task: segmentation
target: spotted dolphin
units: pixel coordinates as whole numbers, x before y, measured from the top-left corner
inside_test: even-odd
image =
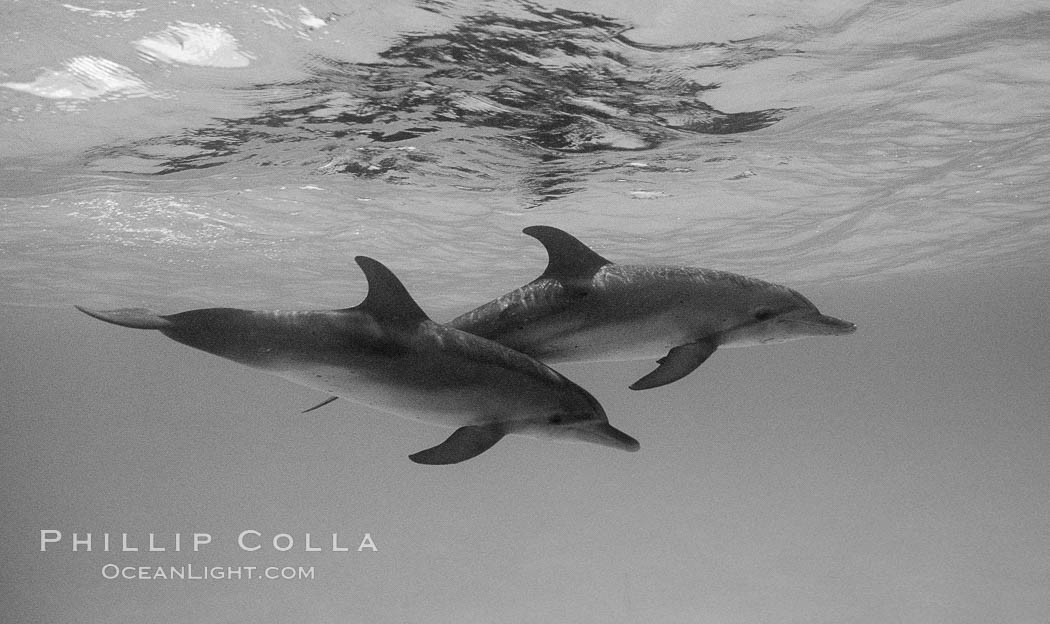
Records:
[[[94,318],[125,327],[157,330],[178,342],[251,367],[261,369],[309,387],[408,418],[457,428],[443,443],[409,456],[416,464],[453,464],[484,453],[507,434],[595,443],[630,451],[639,449],[638,441],[610,425],[604,410],[592,395],[543,363],[494,342],[433,322],[419,307],[395,275],[377,261],[362,256],[355,258],[369,282],[364,302],[348,309],[309,311],[261,311],[226,308],[199,309],[163,316],[142,308],[97,311],[77,307]]]
[[[575,361],[629,360],[661,357],[655,370],[629,386],[637,391],[672,383],[692,372],[720,347],[775,343],[807,336],[848,334],[857,330],[854,323],[823,315],[806,297],[787,287],[723,271],[675,266],[613,264],[567,233],[551,226],[530,226],[523,231],[543,243],[550,261],[542,275],[533,281],[450,321],[447,325],[494,341],[548,363]]]

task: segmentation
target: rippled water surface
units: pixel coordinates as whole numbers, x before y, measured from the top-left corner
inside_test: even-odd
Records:
[[[0,12],[0,298],[11,321],[4,332],[4,492],[4,542],[23,620],[75,621],[79,603],[94,621],[137,621],[163,604],[172,621],[492,621],[562,621],[747,622],[1036,622],[1049,618],[1048,390],[1047,267],[1050,261],[1050,9],[1036,1],[607,2],[149,2],[84,0],[70,3],[8,2]],[[539,275],[544,251],[520,229],[537,223],[565,228],[614,261],[716,267],[798,287],[827,312],[858,322],[858,335],[722,354],[673,388],[633,394],[624,387],[653,363],[567,367],[564,372],[599,395],[613,422],[642,440],[643,451],[629,458],[529,441],[472,470],[423,472],[403,459],[437,432],[342,404],[310,421],[290,416],[317,397],[145,334],[98,326],[69,306],[149,307],[166,312],[209,306],[316,308],[355,305],[365,289],[352,257],[365,254],[390,265],[431,317],[444,321]],[[36,552],[38,530],[231,533],[256,526],[279,531],[382,535],[375,557],[300,554],[323,569],[322,579],[297,584],[109,582],[98,574],[106,561],[159,563],[143,556]],[[268,561],[299,566],[305,558],[270,552]]]
[[[573,7],[525,3],[404,3],[266,6],[211,2],[189,17],[172,7],[14,4],[7,12],[20,27],[5,34],[3,88],[4,300],[18,304],[65,305],[70,299],[147,300],[173,305],[223,294],[233,304],[283,300],[317,303],[317,287],[305,275],[336,279],[356,252],[401,259],[403,273],[444,265],[417,288],[436,294],[438,307],[466,306],[478,295],[451,287],[465,271],[477,282],[491,282],[521,264],[519,228],[534,222],[561,225],[628,258],[717,266],[798,283],[981,264],[1032,264],[1046,259],[1047,134],[1045,13],[1036,2],[1004,9],[985,3],[841,3],[735,5],[709,23],[707,11],[674,4],[651,11],[625,5],[600,14],[588,3]],[[113,284],[112,276],[143,275],[143,283]]]

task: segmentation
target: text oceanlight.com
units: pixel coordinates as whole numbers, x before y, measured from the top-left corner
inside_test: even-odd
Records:
[[[315,580],[314,566],[207,566],[191,564],[162,566],[122,566],[110,563],[102,566],[101,571],[103,578],[110,580],[281,580]]]

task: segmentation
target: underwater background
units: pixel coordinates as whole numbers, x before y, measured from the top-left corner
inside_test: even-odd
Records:
[[[1050,620],[1050,273],[1050,11],[1044,2],[917,1],[549,2],[149,2],[81,0],[72,3],[7,1],[0,10],[0,581],[5,622],[798,622],[1035,623]],[[475,460],[450,467],[421,467],[406,459],[450,432],[341,401],[304,415],[324,395],[174,343],[159,334],[106,326],[71,307],[147,307],[166,313],[201,307],[342,308],[361,302],[366,284],[352,257],[366,254],[391,267],[429,316],[443,322],[540,275],[547,256],[521,229],[538,223],[564,228],[613,262],[702,266],[751,275],[799,289],[825,313],[858,323],[856,335],[720,351],[692,375],[665,388],[633,393],[626,386],[653,368],[651,360],[555,366],[602,401],[612,424],[641,441],[638,454],[511,436]],[[312,567],[311,579],[136,580],[106,578],[110,567]],[[98,548],[102,534],[127,535],[138,552]],[[257,531],[260,550],[245,552],[236,542],[243,530]],[[72,550],[71,534],[93,534],[94,550]],[[214,537],[199,553],[185,546],[194,532]],[[64,541],[41,549],[41,531],[60,531]],[[295,541],[286,552],[270,541],[283,533]],[[146,550],[150,533],[166,551]]]

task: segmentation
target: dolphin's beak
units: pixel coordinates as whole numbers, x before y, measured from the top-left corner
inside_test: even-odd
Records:
[[[858,327],[853,323],[819,313],[816,309],[809,310],[797,310],[785,313],[777,320],[791,328],[790,332],[792,337],[831,335],[841,335],[853,333]]]
[[[816,333],[830,335],[840,335],[849,334],[855,332],[857,328],[856,324],[826,315],[821,314],[807,323],[812,325]]]
[[[633,452],[639,450],[640,444],[636,439],[617,429],[607,422],[589,422],[570,427],[566,433],[572,438],[578,440]]]

